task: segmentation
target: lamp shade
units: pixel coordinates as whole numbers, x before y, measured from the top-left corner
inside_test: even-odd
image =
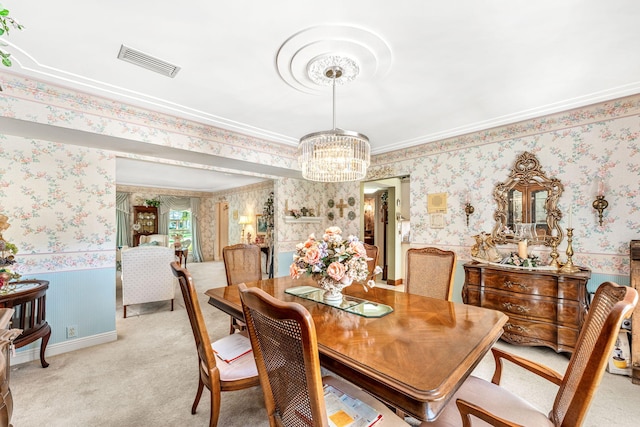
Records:
[[[240,224],[244,225],[252,223],[251,222],[248,216],[243,216],[245,215],[241,216],[240,215],[239,224]]]

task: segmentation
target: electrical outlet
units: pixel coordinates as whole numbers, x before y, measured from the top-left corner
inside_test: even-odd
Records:
[[[77,325],[69,325],[68,327],[67,325],[66,331],[67,339],[72,338],[76,338],[77,336]]]

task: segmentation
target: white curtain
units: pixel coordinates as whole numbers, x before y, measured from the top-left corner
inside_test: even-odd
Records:
[[[117,226],[116,243],[118,247],[126,246],[130,246],[133,244],[130,240],[131,236],[129,222],[130,210],[129,193],[117,192],[116,195],[116,224]]]
[[[159,212],[159,219],[158,226],[159,234],[164,234],[169,235],[170,210],[189,210],[191,206],[190,199],[186,197],[166,196],[161,196],[158,197],[160,201]]]
[[[195,197],[190,199],[192,222],[191,220],[192,232],[192,256],[193,262],[202,262],[203,260],[200,244],[201,237],[200,236],[200,223],[199,218],[200,198]]]
[[[198,211],[200,203],[200,198],[193,198],[170,196],[159,196],[160,203],[159,214],[159,233],[169,235],[170,210],[190,210],[192,219],[191,223],[192,239],[192,256],[193,262],[202,262],[202,252],[200,246],[200,236],[198,220]]]

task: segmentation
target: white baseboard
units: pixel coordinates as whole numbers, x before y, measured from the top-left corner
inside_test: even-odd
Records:
[[[64,342],[48,345],[45,352],[45,359],[49,357],[93,346],[110,342],[117,340],[117,333],[115,330],[106,333],[70,340]],[[11,356],[11,366],[36,360],[40,361],[40,345],[35,346],[37,347],[22,351],[18,350],[15,356]],[[40,344],[42,340],[38,340],[37,343]]]

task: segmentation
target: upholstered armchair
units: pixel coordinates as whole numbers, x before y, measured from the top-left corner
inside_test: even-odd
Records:
[[[158,234],[152,234],[150,235],[142,235],[141,234],[139,243],[142,245],[144,243],[149,243],[158,242],[158,246],[162,246],[167,247],[169,246],[169,237],[168,235]]]
[[[122,293],[124,317],[127,318],[127,306],[133,304],[139,304],[158,301],[171,300],[171,309],[173,312],[173,302],[175,295],[175,287],[176,281],[169,264],[175,260],[175,253],[173,248],[158,246],[139,246],[123,251],[121,255],[122,261]]]

